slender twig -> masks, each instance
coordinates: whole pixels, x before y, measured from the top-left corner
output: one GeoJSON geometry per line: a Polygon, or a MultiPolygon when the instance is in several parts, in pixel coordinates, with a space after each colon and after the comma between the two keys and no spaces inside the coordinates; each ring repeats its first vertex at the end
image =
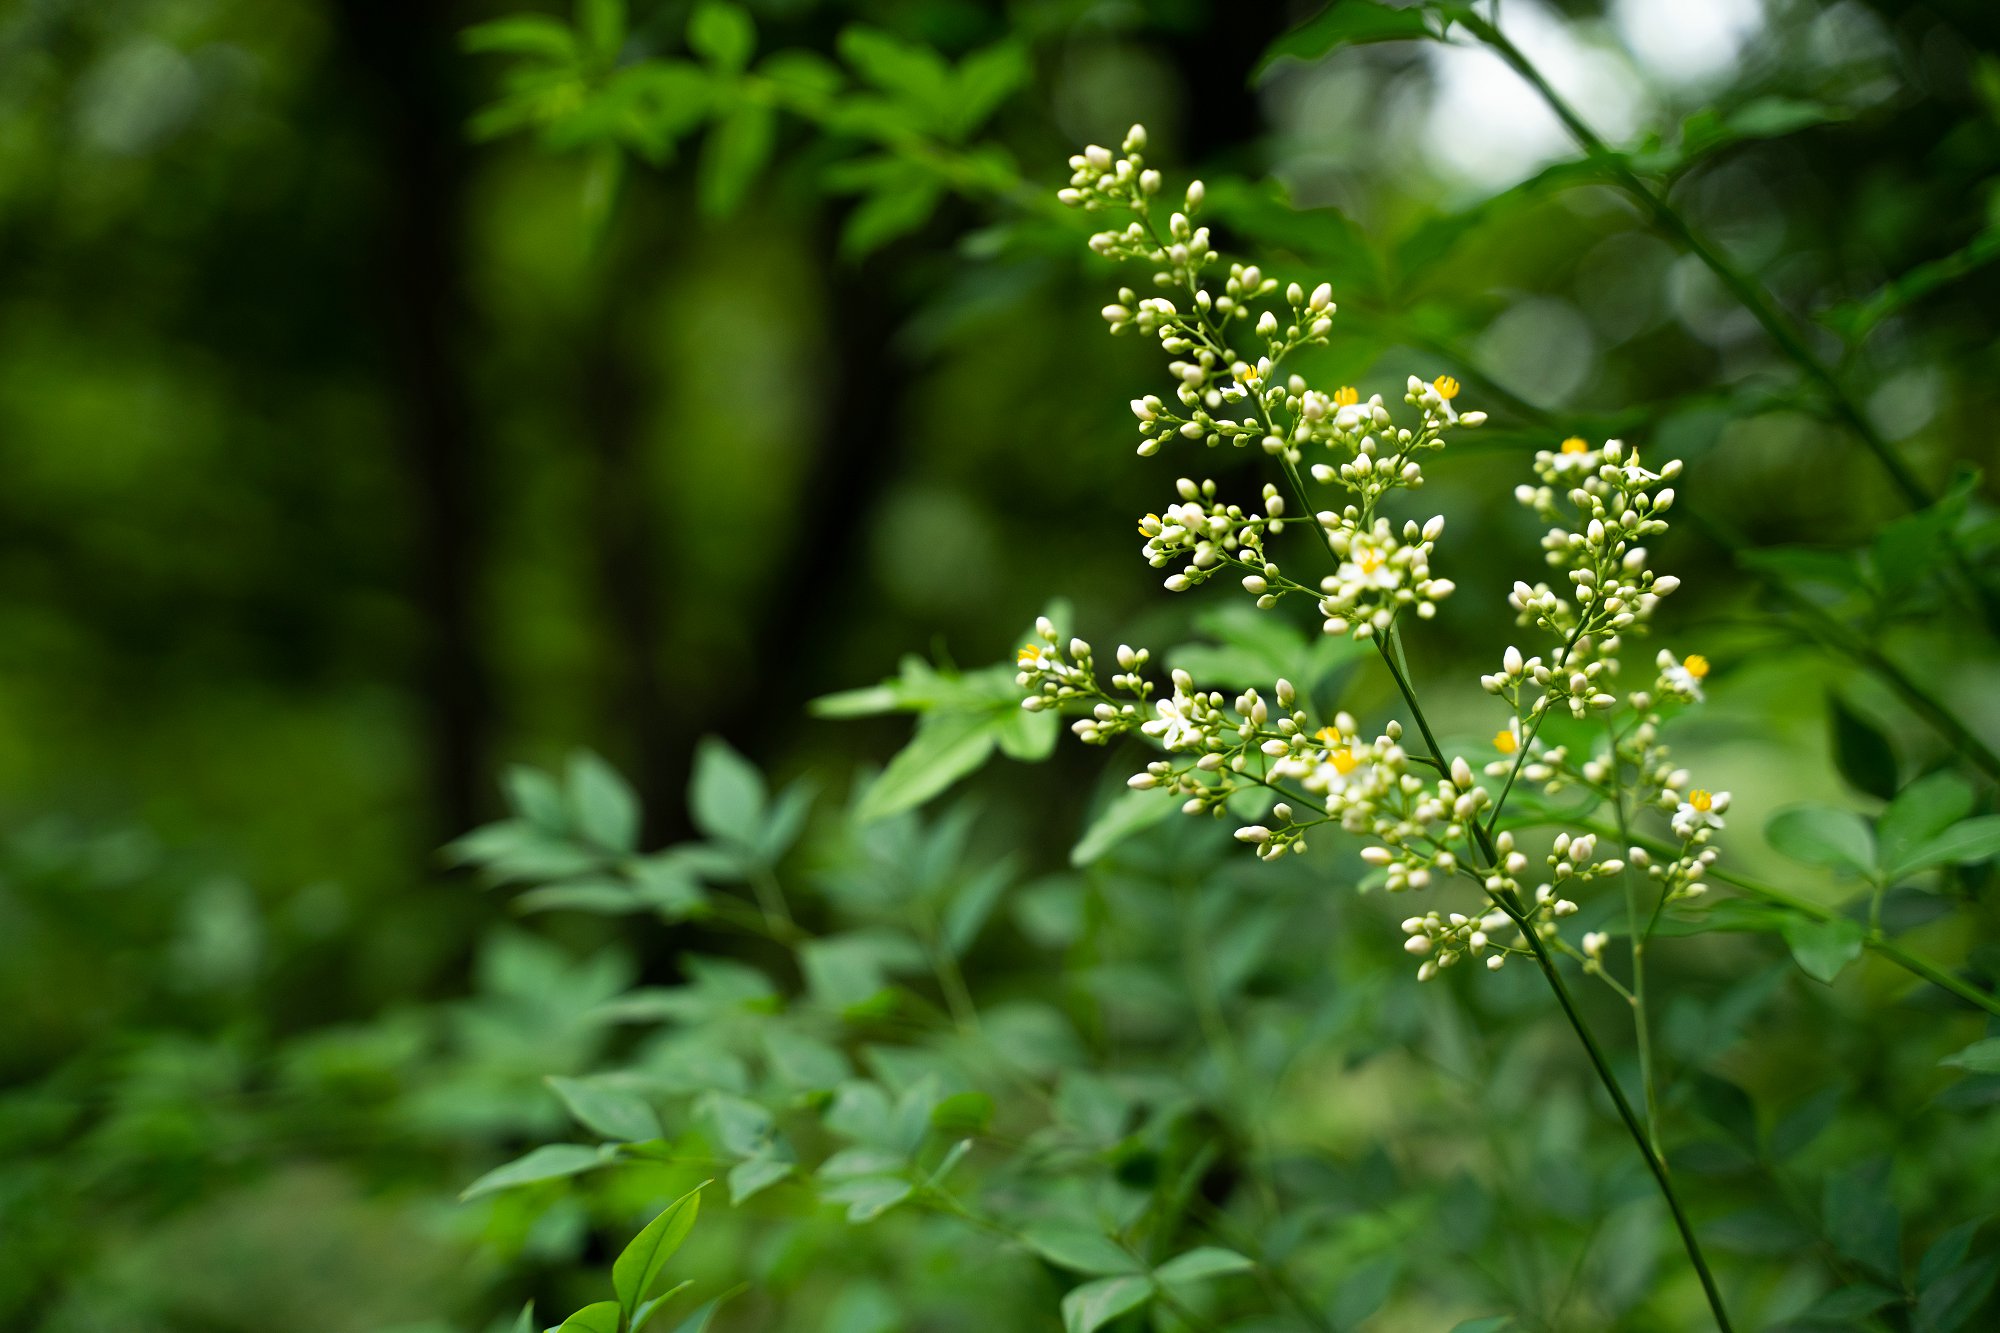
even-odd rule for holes
{"type": "MultiPolygon", "coordinates": [[[[1633,982],[1630,996],[1648,1136],[1654,1155],[1664,1156],[1659,1134],[1661,1121],[1653,1059],[1646,985],[1645,954],[1652,927],[1652,919],[1641,929],[1637,877],[1628,865],[1620,874],[1626,902],[1633,982]]],[[[1611,799],[1624,848],[1629,846],[1629,824],[1623,794],[1623,765],[1618,752],[1619,736],[1607,716],[1612,784],[1611,799]]]]}
{"type": "Polygon", "coordinates": [[[1499,896],[1501,906],[1522,930],[1542,972],[1577,1037],[1585,1049],[1599,1081],[1603,1085],[1665,1199],[1688,1256],[1698,1276],[1720,1332],[1732,1333],[1732,1326],[1720,1292],[1661,1155],[1652,1146],[1645,1131],[1591,1031],[1578,1010],[1565,982],[1518,897],[1510,891],[1499,896]]]}

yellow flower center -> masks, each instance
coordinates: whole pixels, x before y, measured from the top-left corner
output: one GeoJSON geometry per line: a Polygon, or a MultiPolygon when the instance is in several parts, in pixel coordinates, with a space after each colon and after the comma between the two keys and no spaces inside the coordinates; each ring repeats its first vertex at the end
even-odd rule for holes
{"type": "Polygon", "coordinates": [[[1433,387],[1441,398],[1447,401],[1454,399],[1460,391],[1460,383],[1454,378],[1447,375],[1439,377],[1433,381],[1433,387]]]}
{"type": "Polygon", "coordinates": [[[1710,673],[1710,662],[1702,655],[1689,655],[1683,662],[1683,667],[1690,676],[1696,679],[1703,679],[1710,673]]]}
{"type": "Polygon", "coordinates": [[[1329,752],[1329,760],[1340,775],[1345,776],[1351,774],[1360,762],[1348,747],[1329,752]]]}
{"type": "Polygon", "coordinates": [[[1314,738],[1329,746],[1338,743],[1341,737],[1339,732],[1334,726],[1324,726],[1316,733],[1314,738]]]}
{"type": "Polygon", "coordinates": [[[1038,646],[1030,644],[1022,647],[1017,654],[1017,666],[1029,666],[1041,656],[1041,650],[1038,646]]]}
{"type": "Polygon", "coordinates": [[[1384,557],[1379,553],[1369,549],[1356,553],[1355,560],[1356,567],[1365,575],[1372,575],[1381,569],[1384,563],[1384,557]]]}
{"type": "Polygon", "coordinates": [[[1246,385],[1255,383],[1260,377],[1260,372],[1256,366],[1245,364],[1240,364],[1232,369],[1233,378],[1246,385]]]}
{"type": "Polygon", "coordinates": [[[1580,437],[1572,436],[1561,442],[1560,451],[1565,454],[1580,454],[1589,452],[1589,447],[1586,441],[1580,437]]]}
{"type": "Polygon", "coordinates": [[[1333,403],[1338,406],[1346,406],[1358,404],[1358,389],[1352,386],[1343,386],[1335,390],[1332,396],[1333,403]]]}
{"type": "Polygon", "coordinates": [[[1517,752],[1519,747],[1519,739],[1511,728],[1499,730],[1493,738],[1493,744],[1496,750],[1503,754],[1513,754],[1517,752]]]}
{"type": "Polygon", "coordinates": [[[1705,790],[1697,789],[1690,792],[1689,797],[1689,804],[1697,811],[1705,813],[1711,810],[1713,803],[1713,799],[1711,793],[1705,790]]]}

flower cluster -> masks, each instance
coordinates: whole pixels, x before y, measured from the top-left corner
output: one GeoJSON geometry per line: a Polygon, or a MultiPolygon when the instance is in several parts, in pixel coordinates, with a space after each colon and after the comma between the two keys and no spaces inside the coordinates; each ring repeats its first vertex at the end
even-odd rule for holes
{"type": "MultiPolygon", "coordinates": [[[[1438,749],[1425,724],[1423,749],[1412,751],[1395,720],[1370,737],[1344,712],[1321,726],[1289,682],[1233,694],[1202,688],[1182,669],[1160,690],[1144,677],[1150,654],[1121,645],[1115,672],[1101,684],[1088,642],[1061,643],[1046,619],[1017,662],[1028,709],[1063,708],[1086,743],[1138,737],[1161,752],[1128,785],[1171,794],[1187,813],[1221,816],[1255,790],[1269,812],[1234,833],[1266,860],[1305,850],[1310,831],[1327,825],[1368,840],[1362,854],[1388,892],[1417,892],[1460,882],[1481,899],[1467,910],[1429,909],[1403,921],[1405,944],[1425,980],[1469,957],[1498,970],[1509,956],[1566,952],[1600,975],[1608,935],[1588,932],[1579,951],[1562,940],[1560,925],[1592,883],[1644,873],[1663,903],[1699,895],[1729,796],[1694,790],[1659,738],[1662,705],[1700,702],[1708,661],[1662,652],[1648,689],[1622,690],[1618,654],[1679,581],[1651,569],[1646,543],[1664,533],[1679,461],[1653,470],[1624,442],[1571,439],[1534,457],[1536,481],[1515,494],[1550,525],[1541,544],[1556,583],[1516,583],[1510,600],[1522,624],[1555,640],[1539,654],[1510,645],[1482,685],[1511,709],[1484,770],[1438,749]],[[1674,858],[1655,858],[1638,846],[1600,860],[1597,835],[1560,833],[1545,848],[1542,874],[1497,815],[1519,780],[1551,793],[1581,787],[1625,814],[1659,810],[1681,843],[1674,858]],[[1604,722],[1603,740],[1552,744],[1539,734],[1551,716],[1604,722]]],[[[1225,264],[1197,217],[1206,193],[1198,180],[1163,222],[1155,213],[1165,183],[1144,161],[1145,131],[1136,125],[1116,153],[1097,145],[1074,157],[1062,201],[1090,213],[1125,212],[1128,222],[1090,237],[1096,254],[1147,266],[1158,296],[1123,288],[1102,313],[1112,331],[1156,339],[1169,360],[1173,392],[1131,400],[1148,457],[1173,440],[1257,448],[1273,460],[1285,485],[1264,484],[1258,511],[1220,499],[1215,481],[1179,480],[1177,501],[1139,521],[1144,557],[1178,593],[1229,571],[1265,610],[1294,592],[1313,601],[1327,633],[1377,641],[1393,664],[1392,638],[1409,616],[1428,620],[1455,586],[1430,568],[1445,518],[1396,521],[1378,511],[1393,493],[1423,485],[1423,458],[1443,448],[1450,430],[1482,424],[1484,413],[1459,411],[1456,379],[1409,377],[1402,399],[1415,421],[1401,426],[1380,394],[1315,388],[1283,365],[1293,351],[1326,341],[1336,307],[1330,285],[1281,284],[1254,265],[1225,264]],[[1288,527],[1310,528],[1329,570],[1313,584],[1284,573],[1273,547],[1288,527]]]]}

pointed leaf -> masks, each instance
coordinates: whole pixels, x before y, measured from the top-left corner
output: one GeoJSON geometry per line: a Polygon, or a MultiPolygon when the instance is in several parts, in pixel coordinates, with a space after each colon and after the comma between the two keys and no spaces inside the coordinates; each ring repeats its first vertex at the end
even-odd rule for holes
{"type": "Polygon", "coordinates": [[[614,1145],[549,1144],[536,1148],[524,1156],[486,1173],[477,1179],[460,1194],[461,1201],[503,1189],[576,1175],[604,1165],[616,1156],[614,1145]]]}
{"type": "Polygon", "coordinates": [[[1867,822],[1853,812],[1820,805],[1801,805],[1778,812],[1766,827],[1766,836],[1772,846],[1785,855],[1806,864],[1822,866],[1865,875],[1874,867],[1874,838],[1867,822]]]}
{"type": "Polygon", "coordinates": [[[689,20],[686,35],[689,49],[713,65],[730,73],[737,73],[747,66],[756,46],[756,28],[750,16],[737,5],[705,0],[695,8],[689,20]]]}
{"type": "Polygon", "coordinates": [[[636,795],[622,776],[599,756],[587,751],[579,751],[569,760],[568,775],[569,804],[577,829],[590,841],[610,851],[628,854],[636,850],[640,826],[640,808],[636,795]]]}
{"type": "Polygon", "coordinates": [[[1033,1251],[1052,1264],[1070,1271],[1096,1276],[1141,1273],[1144,1266],[1117,1242],[1100,1232],[1082,1227],[1044,1225],[1028,1228],[1021,1237],[1033,1251]]]}
{"type": "Polygon", "coordinates": [[[985,763],[996,743],[999,721],[992,712],[956,711],[927,712],[918,722],[912,741],[896,754],[857,803],[855,817],[858,822],[872,822],[921,805],[985,763]]]}
{"type": "Polygon", "coordinates": [[[1896,796],[1877,821],[1878,861],[1885,871],[1902,861],[1909,854],[1970,814],[1976,800],[1972,786],[1952,771],[1940,771],[1914,781],[1896,796]]]}
{"type": "Polygon", "coordinates": [[[1155,1270],[1155,1280],[1169,1283],[1198,1281],[1251,1270],[1255,1265],[1248,1257],[1234,1251],[1217,1247],[1201,1247],[1175,1257],[1155,1270]]]}
{"type": "Polygon", "coordinates": [[[739,845],[748,844],[766,816],[767,792],[764,778],[757,768],[719,737],[704,737],[697,747],[690,790],[690,813],[697,828],[708,837],[739,845]]]}
{"type": "Polygon", "coordinates": [[[613,1286],[623,1310],[633,1311],[653,1285],[664,1265],[685,1239],[697,1218],[703,1183],[677,1200],[652,1220],[618,1257],[613,1266],[613,1286]]]}
{"type": "Polygon", "coordinates": [[[1857,958],[1863,950],[1864,931],[1858,923],[1843,917],[1822,921],[1795,914],[1785,920],[1782,933],[1801,969],[1817,980],[1830,984],[1846,966],[1857,958]]]}
{"type": "Polygon", "coordinates": [[[1142,1276],[1119,1276],[1099,1279],[1075,1288],[1064,1297],[1061,1306],[1065,1333],[1091,1333],[1117,1317],[1145,1303],[1154,1295],[1155,1289],[1150,1280],[1142,1276]]]}
{"type": "Polygon", "coordinates": [[[601,1083],[552,1075],[546,1080],[575,1118],[586,1127],[608,1139],[632,1142],[659,1138],[662,1133],[660,1122],[652,1107],[636,1094],[601,1083]]]}
{"type": "Polygon", "coordinates": [[[2000,1074],[2000,1037],[1988,1037],[1973,1044],[1940,1061],[1941,1065],[1960,1068],[1974,1074],[2000,1074]]]}
{"type": "Polygon", "coordinates": [[[620,1325],[623,1313],[618,1303],[614,1301],[604,1301],[589,1305],[572,1314],[559,1325],[555,1333],[620,1333],[620,1325]]]}
{"type": "Polygon", "coordinates": [[[2000,815],[1987,815],[1961,821],[1908,853],[1891,870],[1890,874],[1898,876],[1946,864],[1972,864],[2000,855],[2000,815]]]}

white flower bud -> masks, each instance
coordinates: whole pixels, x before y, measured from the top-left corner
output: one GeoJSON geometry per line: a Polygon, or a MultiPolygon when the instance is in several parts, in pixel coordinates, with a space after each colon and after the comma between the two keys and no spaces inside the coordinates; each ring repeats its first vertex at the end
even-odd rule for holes
{"type": "Polygon", "coordinates": [[[1308,302],[1308,308],[1317,314],[1326,311],[1332,303],[1332,289],[1330,283],[1322,282],[1312,292],[1308,302]]]}

